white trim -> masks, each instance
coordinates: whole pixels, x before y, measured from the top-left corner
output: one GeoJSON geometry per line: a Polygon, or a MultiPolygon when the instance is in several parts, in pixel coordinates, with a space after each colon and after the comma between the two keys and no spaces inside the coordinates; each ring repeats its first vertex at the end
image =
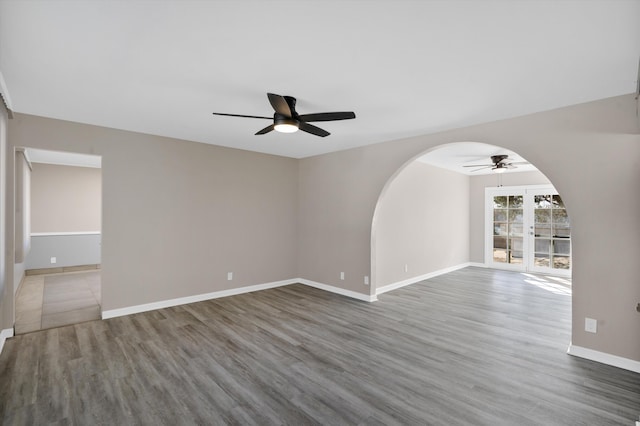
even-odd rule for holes
{"type": "Polygon", "coordinates": [[[301,284],[368,302],[372,302],[378,300],[375,295],[371,296],[336,287],[299,278],[298,278],[231,289],[208,293],[172,299],[127,307],[108,310],[102,312],[102,319],[106,319],[133,314],[180,305],[236,295],[279,287],[294,284],[301,284]]]}
{"type": "Polygon", "coordinates": [[[32,163],[28,154],[28,153],[25,148],[20,147],[16,147],[15,150],[17,152],[21,152],[28,166],[30,171],[33,171],[33,168],[32,163]]]}
{"type": "Polygon", "coordinates": [[[326,291],[338,294],[359,300],[368,302],[372,302],[377,301],[377,295],[368,295],[361,293],[325,284],[304,279],[298,279],[296,282],[312,287],[320,289],[326,291]]]}
{"type": "Polygon", "coordinates": [[[11,329],[4,329],[0,331],[0,352],[1,354],[6,339],[10,338],[14,336],[14,332],[13,328],[9,328],[11,329]]]}
{"type": "Polygon", "coordinates": [[[602,352],[570,344],[567,353],[570,355],[598,362],[604,364],[620,368],[634,372],[640,373],[640,362],[633,360],[602,352]]]}
{"type": "Polygon", "coordinates": [[[300,283],[297,279],[286,280],[249,286],[224,290],[208,293],[178,298],[138,305],[103,311],[102,314],[102,319],[106,319],[165,308],[175,306],[203,301],[213,299],[242,294],[257,291],[274,288],[291,284],[300,283]]]}
{"type": "Polygon", "coordinates": [[[54,236],[63,236],[86,235],[100,235],[102,231],[86,231],[82,232],[49,232],[31,233],[30,235],[31,237],[54,236]]]}
{"type": "Polygon", "coordinates": [[[6,84],[5,80],[1,71],[0,72],[0,92],[8,109],[13,110],[11,99],[6,84]]]}
{"type": "MultiPolygon", "coordinates": [[[[460,264],[452,267],[446,268],[428,273],[390,284],[384,286],[376,289],[376,295],[378,295],[403,287],[441,275],[455,271],[472,265],[468,262],[466,263],[460,264]]],[[[481,264],[483,267],[485,266],[481,264]]]]}
{"type": "Polygon", "coordinates": [[[475,262],[469,262],[468,266],[473,267],[484,268],[488,268],[488,267],[485,263],[475,262]]]}

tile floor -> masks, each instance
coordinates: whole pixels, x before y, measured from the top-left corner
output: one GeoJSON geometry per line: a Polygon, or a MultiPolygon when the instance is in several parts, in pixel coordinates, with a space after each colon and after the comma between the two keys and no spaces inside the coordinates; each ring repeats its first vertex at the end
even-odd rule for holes
{"type": "Polygon", "coordinates": [[[19,334],[92,320],[101,319],[101,294],[100,271],[85,271],[44,275],[38,275],[26,276],[18,292],[16,299],[16,312],[15,333],[19,334]]]}

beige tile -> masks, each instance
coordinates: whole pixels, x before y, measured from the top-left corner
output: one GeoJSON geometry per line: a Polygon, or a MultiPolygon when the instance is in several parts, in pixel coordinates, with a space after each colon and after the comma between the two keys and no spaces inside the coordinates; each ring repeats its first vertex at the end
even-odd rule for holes
{"type": "Polygon", "coordinates": [[[30,323],[18,323],[16,320],[15,327],[15,334],[22,334],[35,331],[41,330],[41,321],[34,322],[30,323]]]}
{"type": "Polygon", "coordinates": [[[41,321],[42,313],[42,309],[32,309],[30,310],[16,311],[16,324],[21,323],[28,323],[39,322],[41,321]]]}
{"type": "Polygon", "coordinates": [[[90,307],[71,311],[49,314],[42,314],[42,329],[57,327],[65,325],[74,324],[82,322],[100,319],[101,315],[99,306],[95,305],[90,307]]]}
{"type": "Polygon", "coordinates": [[[18,291],[16,299],[16,314],[15,333],[19,334],[49,328],[97,319],[101,318],[100,305],[101,294],[100,283],[100,270],[73,272],[62,274],[58,273],[50,275],[34,275],[26,276],[18,291]]]}
{"type": "Polygon", "coordinates": [[[64,300],[48,301],[43,305],[42,310],[43,315],[45,315],[72,311],[80,309],[98,306],[93,295],[89,292],[88,296],[84,297],[76,297],[64,300]]]}

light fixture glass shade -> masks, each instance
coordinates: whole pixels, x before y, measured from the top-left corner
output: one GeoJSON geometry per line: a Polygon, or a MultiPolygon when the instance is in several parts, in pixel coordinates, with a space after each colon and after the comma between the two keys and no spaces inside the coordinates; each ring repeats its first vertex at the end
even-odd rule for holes
{"type": "Polygon", "coordinates": [[[299,127],[295,124],[287,123],[281,123],[279,124],[274,125],[274,130],[284,133],[292,133],[297,131],[299,127]]]}
{"type": "Polygon", "coordinates": [[[278,114],[275,115],[274,122],[274,130],[284,133],[292,133],[297,131],[299,126],[298,121],[290,117],[286,117],[278,114]]]}
{"type": "Polygon", "coordinates": [[[504,173],[506,169],[506,167],[502,167],[499,166],[495,167],[494,166],[493,171],[496,173],[504,173]]]}

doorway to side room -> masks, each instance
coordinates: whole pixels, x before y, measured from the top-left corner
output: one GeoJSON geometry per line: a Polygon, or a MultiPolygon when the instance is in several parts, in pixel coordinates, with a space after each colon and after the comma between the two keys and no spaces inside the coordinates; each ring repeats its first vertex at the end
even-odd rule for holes
{"type": "Polygon", "coordinates": [[[20,151],[28,166],[28,177],[22,191],[29,208],[22,208],[24,228],[21,244],[24,253],[20,267],[24,270],[24,276],[17,291],[15,301],[15,333],[18,334],[82,322],[101,318],[101,247],[102,177],[100,156],[26,148],[20,151]]]}

